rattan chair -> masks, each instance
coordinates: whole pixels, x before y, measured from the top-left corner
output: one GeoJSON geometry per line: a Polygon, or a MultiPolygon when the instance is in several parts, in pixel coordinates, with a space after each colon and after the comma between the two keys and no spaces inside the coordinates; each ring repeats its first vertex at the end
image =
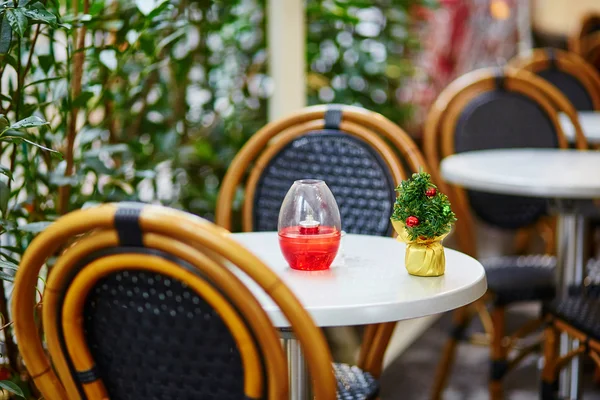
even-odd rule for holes
{"type": "MultiPolygon", "coordinates": [[[[28,247],[16,276],[13,298],[13,311],[17,341],[26,366],[37,387],[46,399],[265,399],[280,400],[288,397],[287,365],[278,333],[256,299],[239,277],[238,270],[261,287],[282,310],[304,351],[316,399],[336,399],[336,381],[330,353],[324,337],[295,297],[276,275],[249,251],[229,237],[229,232],[209,222],[182,212],[158,206],[123,203],[105,205],[68,214],[41,233],[28,247]],[[36,310],[36,285],[41,267],[60,251],[44,290],[41,316],[36,310]]],[[[375,379],[363,374],[356,379],[346,379],[337,399],[363,399],[360,384],[375,379]]],[[[345,372],[336,367],[336,374],[345,372]]]]}
{"type": "Polygon", "coordinates": [[[586,46],[585,41],[591,35],[600,32],[600,13],[591,11],[583,15],[579,22],[579,26],[575,30],[573,35],[569,37],[568,46],[569,44],[569,50],[581,55],[584,55],[586,46]]]}
{"type": "Polygon", "coordinates": [[[560,371],[576,356],[585,355],[589,356],[595,363],[597,370],[600,369],[600,287],[598,277],[600,269],[600,262],[594,259],[588,263],[588,270],[596,273],[586,277],[583,290],[579,288],[572,288],[567,297],[556,299],[547,305],[545,309],[547,316],[547,325],[545,329],[544,352],[544,367],[542,373],[541,400],[558,400],[559,378],[560,371]],[[567,333],[571,338],[578,339],[580,346],[563,355],[559,355],[559,340],[561,333],[567,333]]]}
{"type": "Polygon", "coordinates": [[[600,31],[594,33],[589,35],[582,40],[582,50],[581,54],[583,58],[599,72],[600,72],[600,31]]]}
{"type": "MultiPolygon", "coordinates": [[[[586,142],[572,105],[560,92],[549,83],[527,71],[483,69],[466,74],[449,85],[440,95],[433,106],[427,120],[424,136],[425,153],[431,167],[436,170],[441,158],[459,152],[496,148],[535,147],[555,147],[566,148],[568,144],[558,121],[558,110],[568,115],[576,128],[576,147],[585,148],[586,142]]],[[[532,321],[509,336],[505,336],[505,308],[517,302],[552,299],[555,293],[553,275],[554,258],[548,256],[533,256],[501,257],[482,261],[486,269],[489,292],[482,300],[456,311],[454,326],[444,349],[435,379],[432,398],[439,399],[447,379],[458,341],[464,338],[464,333],[472,317],[478,314],[486,331],[486,337],[473,336],[473,342],[489,344],[491,349],[490,398],[502,399],[502,379],[510,369],[535,347],[527,347],[514,359],[508,360],[508,355],[522,337],[541,327],[542,319],[532,321]],[[491,301],[491,310],[484,304],[491,301]]],[[[495,227],[512,230],[531,225],[546,213],[546,200],[489,194],[453,187],[455,202],[453,207],[463,215],[473,214],[480,220],[495,227]]],[[[463,218],[462,224],[469,223],[464,229],[469,232],[472,243],[476,244],[472,219],[463,218]]]]}
{"type": "Polygon", "coordinates": [[[520,54],[511,60],[509,65],[516,68],[521,68],[534,73],[556,86],[579,111],[600,110],[600,74],[580,56],[574,53],[552,48],[534,49],[533,51],[520,54]]]}
{"type": "MultiPolygon", "coordinates": [[[[396,195],[394,189],[398,183],[420,168],[428,170],[423,156],[409,136],[396,125],[381,115],[357,107],[336,105],[307,107],[286,118],[270,123],[254,135],[240,151],[231,164],[223,181],[216,210],[216,223],[227,228],[231,227],[233,200],[238,187],[243,186],[245,195],[242,212],[242,227],[243,231],[262,230],[277,230],[277,220],[279,208],[286,193],[295,180],[306,178],[324,179],[332,191],[340,208],[342,227],[345,232],[385,236],[392,234],[390,219],[396,195]]],[[[381,372],[384,353],[396,323],[386,323],[367,327],[363,339],[358,365],[377,377],[381,372]]]]}

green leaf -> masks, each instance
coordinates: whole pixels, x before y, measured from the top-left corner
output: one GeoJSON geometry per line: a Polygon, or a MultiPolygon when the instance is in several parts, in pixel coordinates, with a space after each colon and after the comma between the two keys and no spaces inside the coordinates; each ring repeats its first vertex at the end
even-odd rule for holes
{"type": "Polygon", "coordinates": [[[7,167],[2,165],[0,165],[0,174],[3,175],[7,176],[11,181],[12,179],[12,174],[11,170],[7,167]]]}
{"type": "Polygon", "coordinates": [[[36,222],[27,224],[23,226],[18,227],[18,231],[19,230],[23,232],[34,233],[38,233],[44,230],[53,223],[50,221],[39,221],[41,222],[36,222]]]}
{"type": "Polygon", "coordinates": [[[104,1],[95,1],[90,4],[89,14],[93,16],[96,16],[102,13],[106,8],[104,1]]]}
{"type": "Polygon", "coordinates": [[[81,93],[80,93],[78,97],[73,101],[72,106],[74,108],[78,108],[85,107],[87,103],[94,95],[94,93],[89,91],[85,91],[81,93]]]}
{"type": "Polygon", "coordinates": [[[57,20],[56,16],[48,11],[38,2],[34,6],[38,4],[42,7],[40,8],[24,9],[23,13],[32,20],[35,21],[47,24],[53,27],[57,27],[57,20]]]}
{"type": "Polygon", "coordinates": [[[53,57],[50,53],[46,55],[38,55],[38,60],[40,65],[45,73],[48,74],[50,70],[50,69],[53,65],[53,57]]]}
{"type": "Polygon", "coordinates": [[[7,119],[4,114],[0,114],[0,132],[2,132],[7,128],[9,124],[7,119]]]}
{"type": "Polygon", "coordinates": [[[8,21],[14,32],[21,37],[23,37],[28,26],[28,22],[27,18],[24,14],[23,10],[19,8],[15,9],[7,9],[5,13],[5,17],[8,21]]]}
{"type": "Polygon", "coordinates": [[[60,80],[65,78],[63,77],[50,77],[52,78],[47,78],[32,82],[24,86],[24,88],[35,85],[48,82],[60,80]]]}
{"type": "Polygon", "coordinates": [[[10,139],[21,140],[29,144],[37,147],[41,149],[49,152],[54,156],[58,157],[60,159],[64,158],[63,157],[61,153],[57,151],[36,143],[22,137],[12,136],[5,136],[4,138],[10,139]]]}
{"type": "Polygon", "coordinates": [[[16,270],[18,269],[18,265],[8,261],[0,260],[0,268],[5,268],[11,270],[16,270]]]}
{"type": "Polygon", "coordinates": [[[11,54],[7,54],[3,56],[3,62],[11,66],[16,69],[18,68],[18,63],[15,57],[14,58],[11,54]]]}
{"type": "Polygon", "coordinates": [[[10,192],[8,186],[5,182],[1,181],[0,182],[0,211],[4,217],[8,208],[8,204],[10,195],[10,192]]]}
{"type": "Polygon", "coordinates": [[[46,125],[49,125],[49,123],[43,119],[37,116],[31,116],[21,120],[10,126],[11,129],[18,129],[34,127],[46,125]]]}
{"type": "MultiPolygon", "coordinates": [[[[3,281],[14,282],[14,275],[4,272],[0,271],[0,281],[3,281]]],[[[9,381],[0,381],[0,383],[5,382],[11,382],[9,381]]],[[[4,387],[2,386],[0,385],[0,387],[4,387]]]]}
{"type": "Polygon", "coordinates": [[[9,52],[12,41],[12,30],[8,18],[2,16],[0,23],[0,54],[6,54],[9,52]]]}
{"type": "MultiPolygon", "coordinates": [[[[3,94],[0,93],[0,100],[2,100],[7,101],[12,103],[12,98],[7,95],[3,94]]],[[[0,130],[2,129],[4,128],[0,128],[0,130]]]]}
{"type": "Polygon", "coordinates": [[[5,380],[4,381],[0,381],[0,387],[8,391],[9,392],[14,394],[20,397],[25,398],[24,394],[22,390],[18,385],[11,381],[5,380]]]}

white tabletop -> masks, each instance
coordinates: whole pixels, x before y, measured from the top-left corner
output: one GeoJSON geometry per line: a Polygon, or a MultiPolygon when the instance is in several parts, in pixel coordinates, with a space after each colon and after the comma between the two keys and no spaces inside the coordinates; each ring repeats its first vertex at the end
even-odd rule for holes
{"type": "MultiPolygon", "coordinates": [[[[481,264],[471,257],[450,249],[445,249],[446,259],[446,274],[440,277],[416,277],[408,274],[404,265],[405,245],[391,238],[350,234],[343,236],[340,256],[329,270],[309,272],[290,269],[281,253],[276,232],[234,233],[231,237],[251,250],[276,272],[297,296],[318,326],[346,326],[404,320],[447,311],[471,303],[485,293],[487,286],[484,270],[481,264]]],[[[244,279],[264,307],[276,327],[288,327],[287,321],[279,309],[257,285],[244,279]]]]}
{"type": "Polygon", "coordinates": [[[463,187],[492,193],[561,199],[593,199],[600,198],[600,151],[587,151],[548,149],[499,149],[468,152],[453,155],[442,160],[440,167],[442,176],[446,181],[463,187]]]}
{"type": "MultiPolygon", "coordinates": [[[[578,112],[579,121],[589,144],[600,144],[600,112],[588,111],[583,112],[578,112]]],[[[561,113],[559,116],[561,125],[568,140],[572,143],[575,141],[575,130],[570,120],[566,115],[561,113]]]]}

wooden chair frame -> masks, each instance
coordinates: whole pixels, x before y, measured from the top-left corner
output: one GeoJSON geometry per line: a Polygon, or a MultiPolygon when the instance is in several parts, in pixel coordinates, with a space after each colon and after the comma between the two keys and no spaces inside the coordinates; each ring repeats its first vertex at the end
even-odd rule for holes
{"type": "MultiPolygon", "coordinates": [[[[253,230],[253,201],[257,183],[261,174],[268,163],[284,146],[294,139],[313,131],[323,130],[325,126],[325,113],[333,108],[341,110],[342,115],[339,130],[365,141],[383,158],[397,182],[408,177],[398,158],[398,153],[404,158],[411,171],[415,172],[421,169],[431,172],[433,179],[443,192],[448,192],[444,182],[428,168],[425,160],[420,151],[408,134],[395,124],[381,115],[358,107],[338,105],[319,105],[305,108],[287,117],[270,123],[253,135],[233,160],[222,183],[217,204],[216,223],[227,229],[231,229],[231,217],[233,200],[237,189],[242,182],[246,174],[250,171],[245,187],[245,196],[242,214],[242,230],[247,231],[253,230]]],[[[366,328],[357,365],[377,378],[381,373],[384,354],[396,323],[390,323],[370,325],[366,328]]]]}
{"type": "MultiPolygon", "coordinates": [[[[472,100],[481,94],[496,89],[498,84],[498,74],[502,74],[503,89],[520,93],[536,101],[548,115],[556,129],[559,148],[567,148],[568,144],[558,120],[558,111],[562,111],[571,119],[576,131],[576,148],[587,149],[587,143],[572,104],[552,85],[528,71],[507,68],[506,70],[483,69],[471,72],[454,81],[442,92],[432,107],[425,126],[424,137],[424,146],[426,158],[433,169],[439,168],[440,159],[454,153],[454,135],[458,119],[465,106],[472,100]]],[[[439,399],[445,385],[458,341],[463,331],[474,316],[478,315],[486,331],[485,340],[475,338],[474,343],[491,345],[491,357],[494,373],[501,377],[528,354],[538,348],[539,344],[526,347],[511,361],[506,360],[510,351],[517,348],[521,338],[534,331],[542,325],[543,321],[539,319],[530,322],[509,336],[505,336],[505,307],[497,307],[489,311],[486,305],[493,297],[490,292],[485,296],[471,305],[455,311],[454,320],[456,333],[448,341],[443,351],[442,361],[438,366],[433,387],[432,398],[439,399]]],[[[461,188],[453,185],[454,208],[462,215],[470,215],[466,192],[461,188]]],[[[502,387],[500,378],[490,381],[490,396],[492,400],[502,399],[502,387]]],[[[468,217],[465,229],[470,238],[475,238],[473,220],[468,217]]],[[[468,249],[475,255],[475,240],[471,240],[473,248],[468,249]]]]}
{"type": "Polygon", "coordinates": [[[581,40],[582,42],[581,46],[582,48],[581,54],[588,64],[593,66],[596,70],[600,71],[600,31],[589,35],[581,40]]]}
{"type": "Polygon", "coordinates": [[[585,59],[575,53],[557,49],[550,49],[553,54],[552,58],[549,53],[549,49],[540,48],[516,56],[509,62],[509,66],[514,68],[523,69],[537,74],[541,71],[549,69],[554,65],[556,68],[573,77],[582,84],[586,91],[592,101],[594,110],[600,110],[600,73],[595,70],[593,66],[587,63],[585,59]]]}
{"type": "MultiPolygon", "coordinates": [[[[296,138],[304,136],[311,131],[315,131],[315,128],[308,131],[293,129],[289,129],[277,136],[277,140],[265,148],[256,161],[250,172],[246,185],[242,218],[244,231],[253,231],[254,198],[259,180],[264,170],[270,162],[282,149],[296,138]]],[[[341,122],[342,130],[352,136],[361,139],[370,145],[372,149],[376,151],[386,164],[395,182],[407,179],[409,174],[407,174],[394,151],[388,145],[384,140],[371,131],[351,122],[341,122]]]]}
{"type": "Polygon", "coordinates": [[[600,369],[600,341],[589,338],[589,336],[561,319],[552,317],[547,320],[548,325],[545,330],[544,341],[544,366],[542,372],[542,377],[541,400],[555,400],[557,393],[559,373],[574,357],[584,354],[588,355],[595,363],[596,369],[600,369]],[[573,338],[578,339],[581,344],[578,348],[572,350],[566,354],[560,356],[559,349],[560,335],[563,331],[573,338]]]}
{"type": "MultiPolygon", "coordinates": [[[[256,336],[266,357],[269,376],[287,379],[285,373],[285,360],[280,352],[279,339],[260,305],[246,287],[230,271],[223,267],[222,262],[213,253],[209,256],[188,245],[161,235],[147,234],[143,236],[147,247],[173,255],[186,262],[197,267],[206,276],[216,283],[227,296],[243,314],[253,316],[248,322],[256,336]]],[[[59,302],[67,287],[74,268],[80,260],[99,250],[118,246],[118,238],[113,230],[93,233],[79,241],[59,258],[48,281],[44,298],[43,319],[48,347],[54,364],[71,397],[75,398],[76,385],[73,380],[61,346],[56,314],[60,306],[59,302]]],[[[169,274],[180,281],[191,282],[200,280],[195,275],[172,265],[163,267],[161,274],[169,274]]],[[[137,255],[137,264],[151,267],[157,260],[142,260],[148,256],[137,255]]],[[[113,265],[106,265],[106,270],[117,268],[128,262],[115,260],[113,265]]],[[[255,384],[262,381],[262,377],[250,375],[246,382],[255,384]]],[[[276,385],[270,389],[273,394],[288,389],[276,385]]],[[[253,342],[248,342],[246,338],[238,347],[254,347],[253,342]]],[[[248,367],[261,373],[262,367],[253,363],[248,367]]],[[[204,298],[213,298],[217,295],[209,288],[209,296],[199,293],[204,298]]],[[[233,332],[243,332],[243,327],[236,321],[236,328],[233,332]]],[[[75,299],[85,299],[86,293],[76,293],[75,299]]],[[[227,309],[225,314],[235,319],[235,315],[231,316],[231,310],[227,309]]],[[[65,324],[77,319],[63,318],[65,324]]],[[[70,304],[67,299],[63,304],[63,309],[70,304]]],[[[129,269],[137,269],[136,264],[129,269]]],[[[206,286],[201,280],[198,284],[206,286]]],[[[75,342],[66,341],[68,345],[75,342]]],[[[122,255],[123,259],[128,258],[122,255]]]]}
{"type": "MultiPolygon", "coordinates": [[[[240,353],[244,370],[244,393],[249,398],[255,399],[262,398],[264,389],[263,370],[260,353],[246,324],[226,298],[209,283],[201,279],[193,273],[184,269],[180,265],[153,255],[133,254],[120,254],[104,257],[91,263],[78,273],[69,287],[62,308],[62,323],[67,351],[77,373],[93,370],[95,361],[86,342],[86,338],[83,324],[84,316],[85,299],[96,284],[103,278],[116,272],[137,270],[159,274],[185,283],[198,294],[204,298],[219,315],[232,333],[240,353]]],[[[109,396],[101,379],[81,383],[88,399],[104,399],[109,396]]],[[[286,382],[285,368],[275,371],[271,369],[276,375],[271,377],[286,382]]],[[[276,383],[271,388],[279,396],[285,396],[284,386],[276,383]]],[[[277,348],[278,342],[276,335],[271,335],[268,346],[277,348]]],[[[63,349],[52,349],[52,354],[63,349]]],[[[280,365],[284,359],[281,352],[280,365]]],[[[262,318],[264,322],[268,322],[268,318],[262,318]]],[[[263,311],[262,317],[266,317],[263,311]]]]}
{"type": "MultiPolygon", "coordinates": [[[[258,284],[278,305],[289,322],[302,346],[313,381],[313,390],[317,399],[336,399],[336,383],[331,366],[332,359],[324,337],[292,293],[278,277],[255,256],[228,236],[228,232],[206,221],[175,210],[147,205],[140,211],[139,220],[144,246],[173,254],[199,268],[215,283],[222,283],[242,313],[248,313],[246,320],[258,319],[253,323],[258,328],[255,333],[264,355],[267,371],[278,379],[269,379],[268,398],[278,399],[287,397],[287,368],[277,334],[259,305],[251,294],[222,263],[227,262],[236,266],[258,284]]],[[[56,315],[61,287],[76,261],[95,251],[118,246],[119,238],[114,225],[118,205],[108,204],[99,207],[70,213],[44,231],[32,242],[24,256],[16,277],[13,295],[13,312],[15,316],[15,331],[25,363],[38,388],[47,399],[80,398],[64,357],[56,354],[61,353],[56,330],[56,315]],[[45,352],[35,319],[35,285],[40,270],[46,260],[73,237],[88,234],[63,253],[51,275],[44,293],[43,317],[52,363],[45,352]]],[[[77,316],[81,304],[74,301],[64,303],[64,312],[77,316]]],[[[97,266],[94,271],[82,276],[80,288],[87,288],[96,277],[97,266]]],[[[89,366],[89,359],[84,353],[77,365],[83,368],[89,366]]],[[[261,383],[254,380],[246,389],[253,391],[259,390],[261,383]]],[[[89,388],[94,397],[102,394],[101,387],[95,386],[89,388]]],[[[67,294],[70,300],[82,291],[75,289],[67,294]]],[[[79,334],[71,325],[65,325],[74,336],[79,334]]],[[[75,344],[70,350],[80,351],[81,347],[75,344]]],[[[250,361],[254,353],[251,348],[247,352],[250,361]]],[[[230,322],[235,325],[236,318],[232,315],[230,322]]],[[[157,263],[175,273],[173,268],[157,263]]],[[[102,263],[102,268],[110,267],[102,263]]]]}
{"type": "MultiPolygon", "coordinates": [[[[231,230],[231,209],[237,188],[242,182],[246,173],[252,167],[254,162],[265,148],[278,140],[283,133],[296,137],[312,131],[325,129],[325,113],[333,106],[319,105],[305,108],[285,118],[269,123],[252,136],[236,156],[229,167],[222,183],[217,204],[215,220],[217,224],[231,230]]],[[[334,106],[342,111],[342,120],[340,124],[340,131],[356,132],[357,137],[361,132],[370,131],[388,141],[395,150],[399,151],[413,171],[418,171],[420,167],[426,170],[427,165],[420,151],[408,134],[395,124],[381,115],[358,107],[350,106],[334,106]]],[[[251,222],[244,218],[242,227],[244,231],[252,230],[251,222]]]]}
{"type": "Polygon", "coordinates": [[[580,20],[580,24],[572,36],[568,39],[569,50],[575,53],[582,55],[584,54],[584,49],[582,44],[585,38],[594,32],[592,30],[594,26],[600,26],[600,13],[591,11],[583,15],[583,16],[580,20]]]}

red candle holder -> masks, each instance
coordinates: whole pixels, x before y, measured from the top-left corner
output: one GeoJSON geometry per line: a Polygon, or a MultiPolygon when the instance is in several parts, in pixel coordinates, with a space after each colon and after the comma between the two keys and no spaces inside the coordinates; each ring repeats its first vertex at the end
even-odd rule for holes
{"type": "Polygon", "coordinates": [[[334,197],[324,181],[308,179],[296,181],[287,194],[280,209],[278,229],[280,248],[291,269],[311,271],[328,269],[336,256],[340,245],[341,231],[341,221],[338,207],[334,197]]]}

